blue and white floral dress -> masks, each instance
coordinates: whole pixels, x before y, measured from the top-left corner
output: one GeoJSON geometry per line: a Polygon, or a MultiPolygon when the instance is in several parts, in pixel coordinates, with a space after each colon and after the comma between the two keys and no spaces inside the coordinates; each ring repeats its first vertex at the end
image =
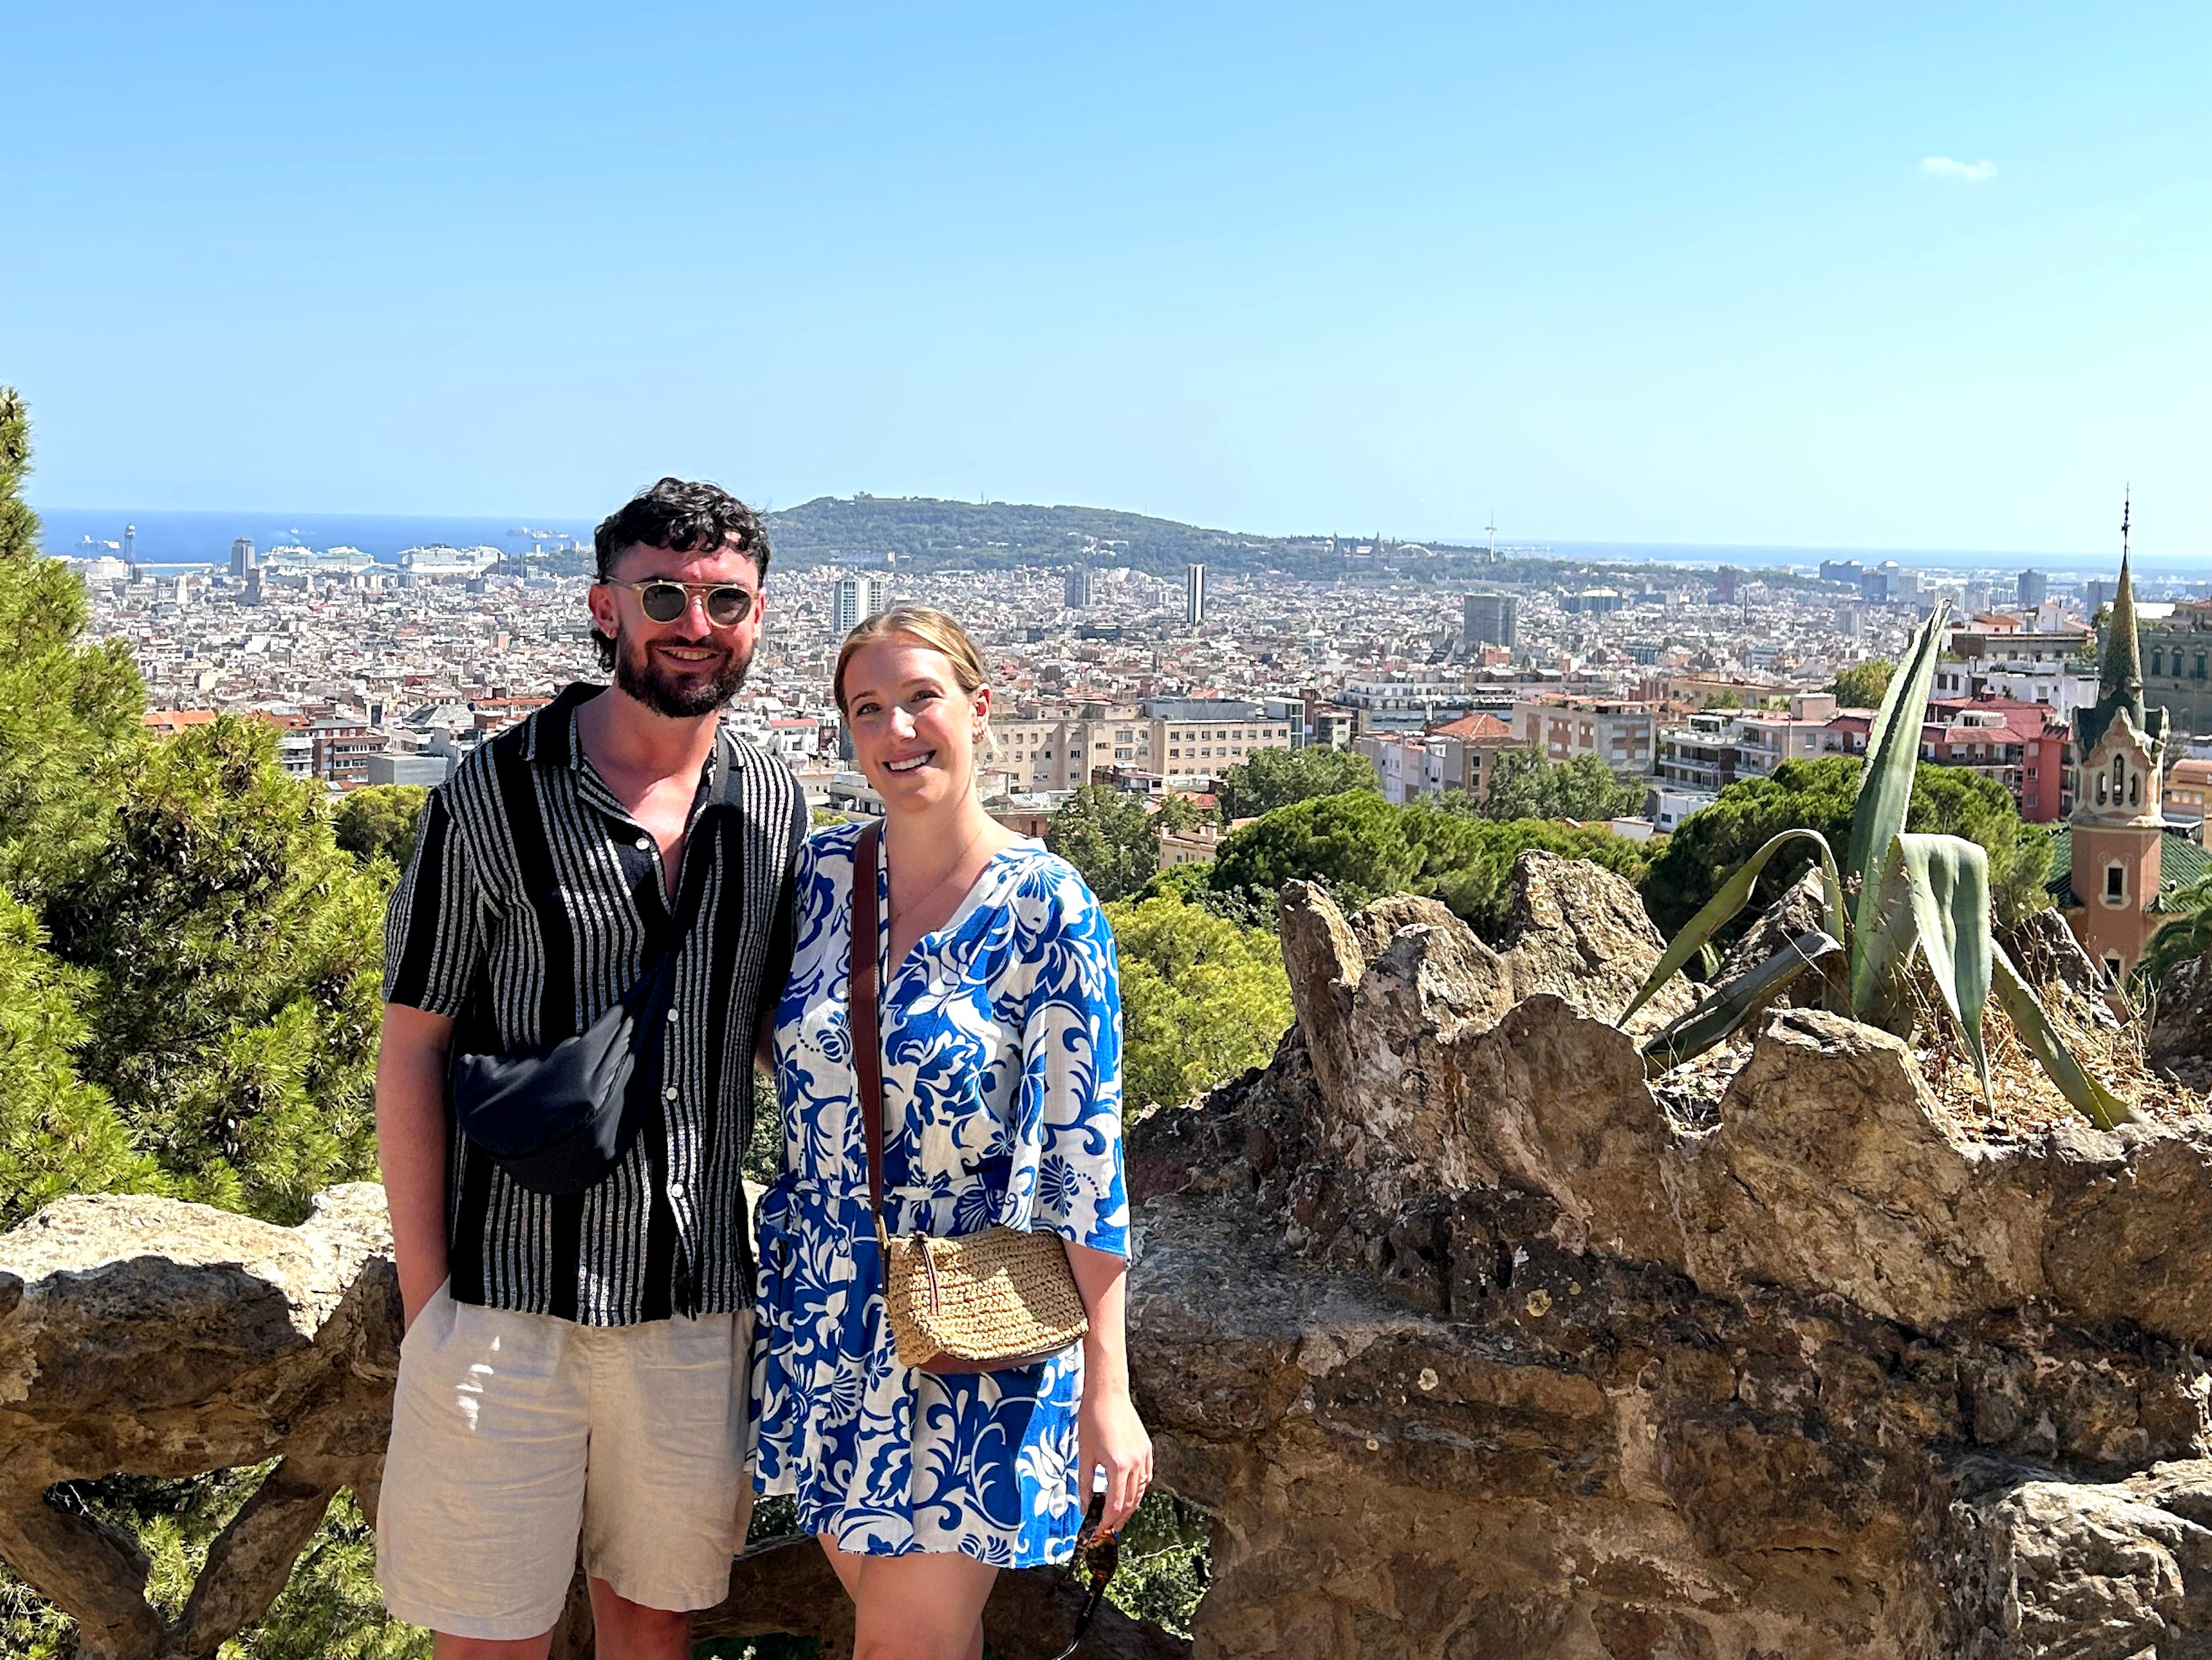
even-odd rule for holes
{"type": "MultiPolygon", "coordinates": [[[[758,1209],[760,1284],[751,1387],[760,1492],[796,1496],[799,1526],[857,1554],[958,1552],[1007,1568],[1066,1560],[1082,1517],[1075,1462],[1083,1362],[1079,1344],[1039,1365],[981,1374],[938,1377],[899,1365],[884,1309],[848,1019],[849,898],[857,824],[811,835],[797,866],[793,971],[777,1010],[773,1048],[784,1133],[783,1171],[758,1209]]],[[[966,1235],[997,1224],[1045,1231],[1098,1250],[1126,1255],[1128,1222],[1121,1140],[1121,1014],[1114,944],[1098,903],[1071,865],[1026,841],[998,852],[951,917],[895,965],[888,963],[888,869],[878,861],[878,937],[886,1222],[898,1234],[966,1235]]]]}

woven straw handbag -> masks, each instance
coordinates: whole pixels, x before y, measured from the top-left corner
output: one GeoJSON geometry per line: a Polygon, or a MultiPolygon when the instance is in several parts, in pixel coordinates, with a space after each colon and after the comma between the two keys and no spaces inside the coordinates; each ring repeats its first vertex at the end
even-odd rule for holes
{"type": "Polygon", "coordinates": [[[884,1222],[881,1055],[876,961],[878,824],[865,828],[855,847],[848,970],[852,1031],[868,1164],[869,1189],[884,1266],[886,1304],[901,1364],[939,1373],[980,1372],[1033,1363],[1066,1347],[1087,1332],[1086,1313],[1060,1237],[999,1225],[977,1235],[887,1238],[884,1222]]]}

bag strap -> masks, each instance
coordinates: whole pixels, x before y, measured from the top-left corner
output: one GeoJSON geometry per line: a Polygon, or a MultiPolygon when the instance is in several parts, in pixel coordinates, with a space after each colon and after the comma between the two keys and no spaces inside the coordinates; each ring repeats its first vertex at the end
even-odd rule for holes
{"type": "Polygon", "coordinates": [[[848,945],[848,1018],[858,1086],[856,1105],[863,1118],[870,1201],[880,1243],[886,1237],[883,1213],[883,1114],[878,978],[878,871],[881,825],[872,822],[863,829],[855,844],[848,945]]]}

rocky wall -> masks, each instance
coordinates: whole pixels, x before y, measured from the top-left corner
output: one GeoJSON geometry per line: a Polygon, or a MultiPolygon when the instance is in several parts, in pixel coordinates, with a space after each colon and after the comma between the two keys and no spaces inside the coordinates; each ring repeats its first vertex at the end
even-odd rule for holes
{"type": "Polygon", "coordinates": [[[1609,1025],[1661,948],[1626,885],[1593,867],[1529,854],[1516,868],[1516,932],[1494,952],[1437,908],[1399,899],[1346,919],[1317,890],[1286,889],[1281,922],[1299,1021],[1268,1069],[1139,1128],[1131,1142],[1144,1229],[1133,1290],[1137,1365],[1168,1480],[1218,1517],[1214,1582],[1195,1632],[1200,1657],[1291,1653],[1474,1660],[1884,1660],[1894,1657],[2212,1657],[2212,1374],[2199,1356],[2212,1316],[2203,1268],[2212,1243],[2212,1134],[2061,1127],[2027,1144],[1986,1146],[1938,1114],[1896,1039],[1808,1008],[1773,1012],[1716,1107],[1655,1095],[1628,1037],[1609,1025]]]}
{"type": "MultiPolygon", "coordinates": [[[[1513,932],[1493,951],[1432,903],[1390,899],[1346,918],[1317,890],[1286,889],[1281,923],[1298,1018],[1270,1067],[1131,1130],[1139,1250],[1131,1284],[1133,1371],[1165,1481],[1215,1517],[1214,1577],[1192,1645],[1199,1657],[1420,1657],[1422,1660],[2137,1660],[2212,1656],[2212,1135],[2201,1125],[2105,1134],[2070,1124],[2001,1145],[1943,1117],[1895,1039],[1805,1007],[1774,1012],[1717,1098],[1651,1085],[1614,1015],[1660,949],[1628,887],[1595,868],[1529,854],[1516,866],[1513,932]]],[[[265,1608],[336,1488],[352,1486],[372,1511],[396,1356],[396,1292],[375,1190],[334,1189],[296,1231],[154,1199],[70,1199],[0,1239],[0,1559],[79,1618],[92,1656],[202,1657],[265,1608]],[[50,1502],[53,1482],[121,1471],[175,1475],[282,1460],[222,1540],[179,1620],[149,1608],[136,1548],[50,1502]]],[[[842,1652],[850,1618],[817,1554],[803,1545],[745,1560],[705,1633],[803,1632],[842,1652]]],[[[987,1620],[1006,1660],[1043,1655],[1072,1617],[1072,1586],[1044,1573],[1006,1576],[987,1620]]],[[[1188,1650],[1158,1630],[1109,1618],[1091,1652],[1160,1659],[1188,1650]]],[[[556,1652],[588,1652],[588,1614],[574,1597],[556,1652]]],[[[1638,1028],[1682,1006],[1678,988],[1638,1028]]]]}

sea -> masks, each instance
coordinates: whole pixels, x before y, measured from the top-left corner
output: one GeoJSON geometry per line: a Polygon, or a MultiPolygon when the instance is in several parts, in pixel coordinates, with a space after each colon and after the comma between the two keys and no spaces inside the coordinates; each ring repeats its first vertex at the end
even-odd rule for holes
{"type": "Polygon", "coordinates": [[[237,512],[40,507],[42,550],[52,556],[76,556],[85,538],[121,544],[126,526],[136,526],[135,547],[139,563],[161,575],[216,565],[227,569],[233,540],[246,536],[262,552],[275,545],[299,544],[320,551],[336,546],[356,547],[380,562],[392,562],[407,548],[444,543],[458,547],[493,546],[510,553],[527,553],[537,544],[573,538],[589,544],[593,520],[526,516],[498,519],[468,515],[385,515],[244,511],[237,512]]]}

